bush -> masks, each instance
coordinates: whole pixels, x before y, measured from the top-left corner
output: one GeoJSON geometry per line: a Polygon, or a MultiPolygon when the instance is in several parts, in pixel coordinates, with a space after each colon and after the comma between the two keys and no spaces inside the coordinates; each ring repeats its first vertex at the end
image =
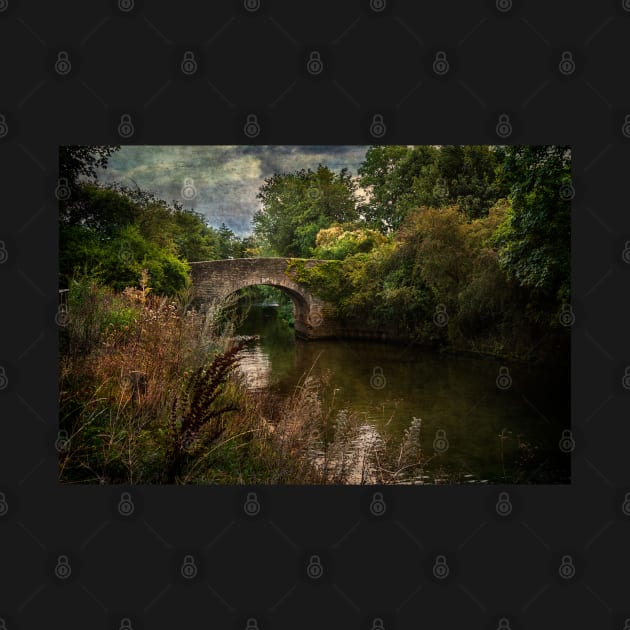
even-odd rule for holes
{"type": "Polygon", "coordinates": [[[311,264],[307,259],[292,259],[287,265],[285,272],[287,276],[306,287],[319,297],[334,303],[343,298],[347,290],[347,284],[342,261],[333,260],[311,264]]]}
{"type": "Polygon", "coordinates": [[[349,256],[361,252],[366,253],[386,242],[387,238],[375,230],[364,228],[358,228],[351,225],[335,225],[327,229],[320,229],[316,238],[316,246],[313,251],[314,258],[343,260],[349,256]]]}

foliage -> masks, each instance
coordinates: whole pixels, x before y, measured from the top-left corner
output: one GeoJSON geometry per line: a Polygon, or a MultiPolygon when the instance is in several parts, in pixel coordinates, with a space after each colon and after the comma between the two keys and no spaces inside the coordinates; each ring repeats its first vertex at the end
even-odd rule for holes
{"type": "Polygon", "coordinates": [[[173,224],[171,233],[176,250],[181,257],[190,262],[218,259],[223,247],[217,231],[207,224],[203,215],[191,210],[175,207],[172,214],[173,224]]]}
{"type": "Polygon", "coordinates": [[[413,193],[414,178],[421,173],[422,169],[434,162],[438,151],[434,146],[407,146],[391,145],[389,146],[373,146],[368,149],[365,159],[358,171],[360,186],[369,192],[368,198],[361,206],[361,211],[368,225],[385,233],[399,228],[410,208],[416,207],[417,201],[413,193]]]}
{"type": "Polygon", "coordinates": [[[486,216],[490,207],[508,192],[507,182],[500,176],[499,168],[504,152],[488,146],[472,145],[443,145],[438,151],[434,162],[421,170],[413,183],[413,194],[419,206],[441,207],[448,206],[456,206],[461,213],[470,219],[486,216]]]}
{"type": "Polygon", "coordinates": [[[468,146],[446,145],[438,147],[422,146],[372,146],[368,151],[364,162],[359,170],[361,186],[369,191],[368,200],[362,205],[361,210],[369,225],[384,232],[399,230],[411,210],[424,206],[433,207],[455,206],[469,219],[485,216],[492,205],[507,192],[506,185],[497,172],[503,153],[493,147],[472,145],[468,146]]]}
{"type": "Polygon", "coordinates": [[[505,148],[506,155],[502,170],[503,176],[511,185],[511,210],[497,232],[496,242],[499,247],[499,260],[502,267],[523,286],[534,289],[539,300],[552,300],[557,310],[570,299],[570,198],[562,192],[571,182],[571,152],[568,146],[515,146],[505,148]]]}
{"type": "Polygon", "coordinates": [[[73,198],[80,188],[81,182],[97,179],[97,169],[106,169],[111,155],[121,148],[117,145],[61,145],[59,149],[59,175],[60,181],[66,184],[70,193],[67,199],[63,198],[61,204],[62,211],[73,198]]]}
{"type": "Polygon", "coordinates": [[[313,257],[321,259],[334,259],[341,260],[349,256],[361,252],[367,253],[375,247],[383,244],[387,240],[384,236],[375,230],[359,227],[353,224],[347,224],[341,225],[335,224],[329,228],[321,229],[316,236],[316,246],[313,251],[313,257]]]}
{"type": "MultiPolygon", "coordinates": [[[[404,339],[431,346],[532,359],[532,348],[537,347],[537,358],[556,360],[567,355],[558,348],[567,348],[568,334],[558,323],[555,304],[536,300],[529,287],[522,285],[500,265],[497,237],[512,213],[511,203],[505,199],[496,203],[484,217],[470,220],[455,206],[436,208],[423,208],[409,212],[404,222],[390,240],[383,237],[379,245],[368,252],[358,252],[325,264],[309,265],[305,259],[289,263],[289,272],[296,280],[324,299],[330,300],[338,306],[338,312],[348,324],[353,322],[356,327],[384,331],[387,337],[404,339]],[[436,313],[445,318],[441,325],[436,324],[436,313]]],[[[322,244],[335,243],[343,232],[334,228],[320,233],[322,244]]]]}
{"type": "Polygon", "coordinates": [[[150,278],[144,273],[141,289],[128,288],[122,293],[116,292],[91,276],[79,276],[69,284],[67,325],[61,332],[60,385],[60,428],[68,433],[72,447],[60,458],[60,476],[65,481],[101,481],[109,483],[157,482],[163,480],[168,467],[170,414],[175,397],[187,402],[188,385],[194,370],[220,353],[221,340],[208,337],[206,320],[200,313],[185,310],[185,304],[152,294],[148,285],[150,278]]]}
{"type": "Polygon", "coordinates": [[[159,294],[173,294],[185,287],[188,281],[188,265],[168,250],[145,238],[136,225],[130,224],[121,228],[107,239],[101,239],[95,230],[82,226],[71,226],[60,231],[60,271],[68,277],[81,270],[89,270],[100,277],[105,284],[119,290],[138,283],[143,269],[148,269],[152,278],[154,291],[159,294]]]}
{"type": "Polygon", "coordinates": [[[212,336],[214,313],[203,314],[143,289],[130,288],[119,294],[90,277],[81,277],[70,285],[68,326],[63,330],[59,396],[60,428],[68,434],[67,445],[59,455],[59,480],[69,483],[166,483],[345,483],[362,479],[361,454],[356,441],[361,431],[360,417],[347,412],[338,415],[332,406],[324,405],[323,384],[306,375],[291,396],[283,400],[249,393],[235,372],[239,352],[247,342],[212,336]],[[124,308],[134,315],[127,323],[113,326],[109,324],[124,308]]]}
{"type": "Polygon", "coordinates": [[[337,173],[324,166],[320,165],[315,171],[304,169],[286,174],[276,174],[266,179],[257,196],[263,206],[254,216],[253,220],[255,236],[266,250],[276,255],[284,256],[305,257],[310,256],[319,230],[325,228],[336,222],[341,223],[357,219],[357,213],[354,195],[356,186],[346,168],[337,173]]]}
{"type": "Polygon", "coordinates": [[[305,259],[294,259],[288,262],[285,274],[323,299],[334,303],[342,299],[348,290],[348,286],[344,274],[344,267],[342,261],[330,260],[314,264],[305,259]]]}
{"type": "Polygon", "coordinates": [[[181,395],[173,398],[170,429],[166,453],[167,467],[167,482],[174,483],[181,473],[186,457],[200,442],[207,444],[215,443],[226,429],[225,414],[236,409],[232,402],[215,405],[224,391],[227,378],[239,359],[239,353],[248,344],[248,339],[233,344],[227,351],[217,354],[208,365],[202,365],[194,370],[183,386],[181,395]]]}
{"type": "Polygon", "coordinates": [[[184,288],[188,281],[188,262],[251,255],[254,245],[251,239],[239,239],[224,223],[217,230],[207,224],[202,214],[184,208],[177,202],[169,204],[149,192],[116,184],[103,186],[96,179],[98,169],[106,167],[108,158],[118,147],[65,146],[60,148],[60,174],[68,180],[72,195],[60,199],[60,272],[66,282],[78,271],[88,270],[99,275],[104,283],[119,290],[137,283],[142,269],[149,269],[155,293],[173,295],[184,288]]]}

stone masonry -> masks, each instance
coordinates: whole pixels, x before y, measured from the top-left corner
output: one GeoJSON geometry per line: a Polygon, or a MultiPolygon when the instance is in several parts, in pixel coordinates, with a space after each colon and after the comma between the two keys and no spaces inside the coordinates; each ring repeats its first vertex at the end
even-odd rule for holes
{"type": "MultiPolygon", "coordinates": [[[[195,300],[202,305],[222,301],[235,292],[251,285],[270,285],[283,290],[293,302],[295,310],[295,334],[303,338],[310,339],[338,337],[341,331],[335,316],[335,306],[317,297],[285,273],[292,258],[242,258],[190,263],[195,300]]],[[[311,260],[306,265],[316,265],[325,261],[311,260]]]]}

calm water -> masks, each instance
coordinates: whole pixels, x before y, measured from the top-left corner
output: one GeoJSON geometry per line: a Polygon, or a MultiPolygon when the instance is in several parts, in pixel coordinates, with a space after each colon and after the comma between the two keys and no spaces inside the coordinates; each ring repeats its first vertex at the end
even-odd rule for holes
{"type": "Polygon", "coordinates": [[[260,339],[246,350],[240,368],[252,390],[268,388],[279,394],[289,393],[309,369],[314,377],[328,375],[335,391],[334,404],[337,409],[351,409],[363,415],[365,422],[400,436],[414,417],[422,418],[422,445],[425,453],[433,454],[435,436],[448,439],[448,449],[430,463],[434,476],[456,473],[461,481],[565,483],[570,481],[570,456],[559,449],[562,432],[570,427],[570,377],[568,368],[542,368],[497,360],[444,355],[427,350],[383,343],[342,340],[305,341],[294,338],[293,331],[273,310],[254,307],[236,332],[246,335],[260,335],[260,339]],[[504,390],[497,388],[497,378],[501,367],[508,367],[511,386],[504,390]]]}

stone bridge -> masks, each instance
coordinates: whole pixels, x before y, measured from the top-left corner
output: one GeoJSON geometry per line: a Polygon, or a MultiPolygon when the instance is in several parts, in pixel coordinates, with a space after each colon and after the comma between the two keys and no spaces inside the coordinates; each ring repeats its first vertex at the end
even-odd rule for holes
{"type": "MultiPolygon", "coordinates": [[[[284,291],[293,302],[295,314],[295,334],[307,340],[339,336],[340,330],[335,315],[335,305],[320,299],[286,273],[288,266],[293,259],[289,258],[242,258],[190,263],[195,301],[202,304],[222,301],[232,294],[246,287],[256,285],[271,285],[284,291]]],[[[305,266],[310,267],[327,262],[319,260],[308,260],[305,266]]]]}

